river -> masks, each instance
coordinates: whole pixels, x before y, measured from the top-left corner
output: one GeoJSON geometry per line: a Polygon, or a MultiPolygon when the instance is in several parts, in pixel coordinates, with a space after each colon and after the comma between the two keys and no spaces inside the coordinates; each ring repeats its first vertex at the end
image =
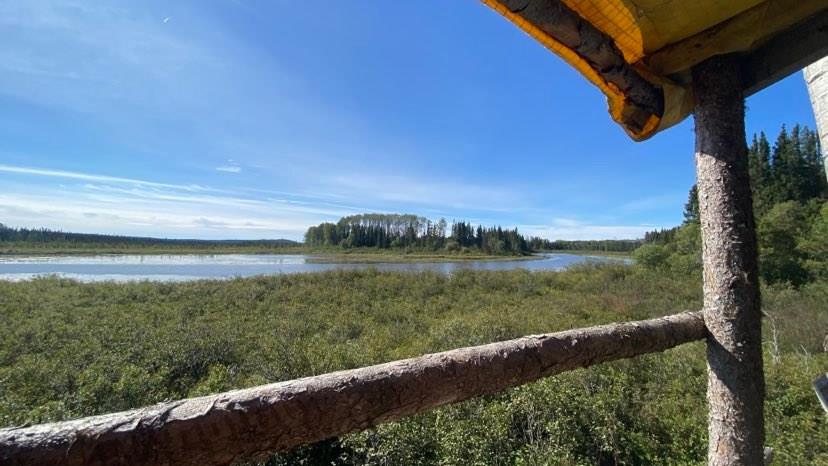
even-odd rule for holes
{"type": "Polygon", "coordinates": [[[332,270],[351,270],[374,269],[382,271],[401,271],[412,272],[429,270],[444,273],[451,273],[458,270],[502,270],[525,269],[531,271],[558,271],[574,265],[591,262],[621,261],[629,263],[629,259],[555,253],[542,255],[532,260],[475,260],[452,262],[426,262],[410,261],[399,263],[324,263],[314,262],[315,256],[304,255],[249,254],[183,255],[101,255],[77,256],[0,256],[0,280],[13,281],[29,280],[36,277],[53,275],[85,282],[108,281],[185,281],[203,279],[224,279],[239,277],[317,272],[332,270]]]}

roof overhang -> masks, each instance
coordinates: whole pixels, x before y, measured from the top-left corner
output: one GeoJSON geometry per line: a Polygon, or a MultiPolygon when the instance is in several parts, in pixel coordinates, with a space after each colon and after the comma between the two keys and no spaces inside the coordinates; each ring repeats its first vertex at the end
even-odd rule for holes
{"type": "Polygon", "coordinates": [[[828,54],[828,0],[692,0],[482,0],[574,67],[607,96],[611,116],[636,140],[642,140],[685,119],[693,110],[690,70],[697,64],[716,55],[735,53],[744,54],[744,92],[749,96],[828,54]]]}

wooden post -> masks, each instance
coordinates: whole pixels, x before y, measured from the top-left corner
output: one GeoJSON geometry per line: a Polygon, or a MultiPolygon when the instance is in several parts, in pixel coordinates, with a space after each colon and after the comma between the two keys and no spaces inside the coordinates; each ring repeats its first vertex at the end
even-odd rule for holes
{"type": "Polygon", "coordinates": [[[764,384],[761,339],[761,322],[756,239],[748,172],[744,123],[744,101],[740,59],[733,55],[710,58],[693,68],[693,87],[695,98],[696,147],[695,155],[702,235],[704,271],[704,318],[709,332],[707,349],[708,369],[709,435],[708,465],[751,466],[763,464],[764,425],[763,414],[764,384]]]}

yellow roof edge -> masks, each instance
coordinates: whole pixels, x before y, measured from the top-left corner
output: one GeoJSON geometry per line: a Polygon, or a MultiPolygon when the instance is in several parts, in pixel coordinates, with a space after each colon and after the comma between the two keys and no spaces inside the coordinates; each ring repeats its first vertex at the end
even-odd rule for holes
{"type": "Polygon", "coordinates": [[[533,24],[517,14],[512,12],[497,0],[480,0],[485,4],[496,11],[551,51],[562,58],[602,91],[608,99],[608,110],[611,116],[625,131],[631,138],[637,141],[645,140],[655,134],[662,125],[661,116],[647,113],[644,124],[638,129],[630,123],[632,116],[640,116],[641,110],[630,104],[624,93],[614,85],[603,79],[597,71],[592,68],[590,64],[575,52],[552,37],[533,24]]]}

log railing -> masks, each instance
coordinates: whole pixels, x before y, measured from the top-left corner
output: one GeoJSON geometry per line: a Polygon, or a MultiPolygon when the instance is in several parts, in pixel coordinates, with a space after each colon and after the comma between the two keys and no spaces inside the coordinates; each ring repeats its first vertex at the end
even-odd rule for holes
{"type": "Polygon", "coordinates": [[[474,397],[493,393],[569,370],[665,350],[681,344],[705,338],[707,332],[701,312],[688,312],[655,319],[578,329],[459,349],[352,370],[343,371],[202,397],[163,403],[140,409],[61,422],[0,430],[0,465],[222,465],[244,460],[260,459],[272,453],[355,431],[474,397]]]}

